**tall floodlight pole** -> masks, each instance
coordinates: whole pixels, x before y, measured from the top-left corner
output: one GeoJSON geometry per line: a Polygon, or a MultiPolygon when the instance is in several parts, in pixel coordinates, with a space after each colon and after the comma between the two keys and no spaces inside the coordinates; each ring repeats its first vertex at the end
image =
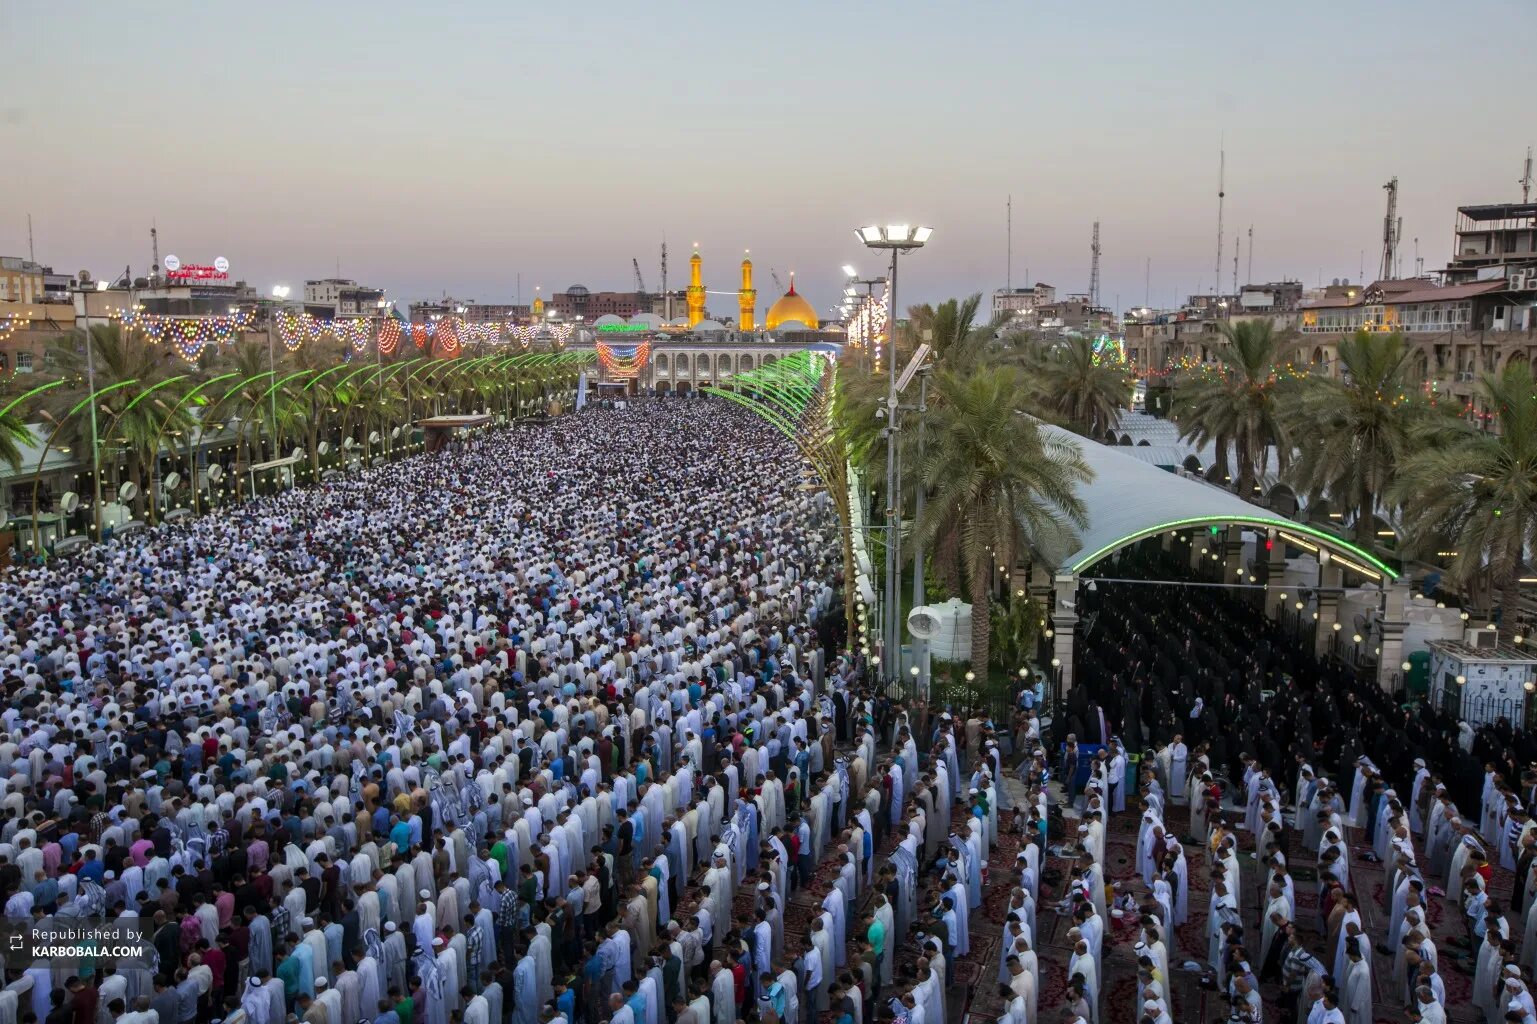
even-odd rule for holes
{"type": "Polygon", "coordinates": [[[889,250],[891,255],[888,298],[888,330],[890,341],[887,363],[888,391],[885,413],[886,418],[887,466],[886,543],[882,651],[882,678],[889,683],[900,679],[900,642],[899,585],[900,573],[899,416],[897,375],[895,371],[895,336],[897,313],[898,255],[924,246],[933,229],[903,224],[856,228],[856,236],[869,248],[889,250]]]}
{"type": "MultiPolygon", "coordinates": [[[[89,307],[89,291],[82,289],[82,302],[81,311],[84,327],[91,434],[91,447],[93,474],[93,513],[96,536],[99,541],[102,535],[102,502],[100,456],[94,362],[94,346],[91,330],[89,307]]],[[[105,290],[106,282],[98,282],[97,291],[105,290]]],[[[35,520],[38,513],[34,505],[33,514],[35,520]]]]}

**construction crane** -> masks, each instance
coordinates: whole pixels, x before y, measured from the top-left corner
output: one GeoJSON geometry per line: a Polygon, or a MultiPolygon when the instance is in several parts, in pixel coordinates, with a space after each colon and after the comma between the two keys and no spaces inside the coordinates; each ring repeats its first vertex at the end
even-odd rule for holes
{"type": "Polygon", "coordinates": [[[632,263],[634,271],[637,293],[643,295],[648,294],[648,290],[643,279],[641,271],[638,263],[638,259],[632,257],[632,263]]]}
{"type": "Polygon", "coordinates": [[[777,274],[777,270],[771,267],[770,270],[771,277],[777,290],[781,293],[785,293],[787,290],[777,274]]]}

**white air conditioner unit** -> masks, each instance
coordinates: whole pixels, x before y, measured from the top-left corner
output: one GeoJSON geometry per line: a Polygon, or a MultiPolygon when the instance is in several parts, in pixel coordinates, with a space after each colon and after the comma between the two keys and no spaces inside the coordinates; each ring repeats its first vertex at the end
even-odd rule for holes
{"type": "Polygon", "coordinates": [[[1522,273],[1512,274],[1510,286],[1512,290],[1537,290],[1537,269],[1530,269],[1522,273]]]}
{"type": "Polygon", "coordinates": [[[1517,271],[1511,273],[1507,279],[1507,285],[1509,289],[1514,291],[1527,290],[1529,278],[1526,271],[1517,271]]]}
{"type": "Polygon", "coordinates": [[[1465,629],[1465,644],[1475,650],[1495,650],[1498,645],[1498,632],[1495,628],[1465,629]]]}

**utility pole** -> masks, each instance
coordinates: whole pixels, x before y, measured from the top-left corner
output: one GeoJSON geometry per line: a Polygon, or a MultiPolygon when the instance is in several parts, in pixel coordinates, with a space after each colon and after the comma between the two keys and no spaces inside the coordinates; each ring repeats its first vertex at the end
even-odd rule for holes
{"type": "Polygon", "coordinates": [[[35,252],[33,235],[32,217],[30,213],[27,216],[29,261],[35,262],[35,252]]]}
{"type": "Polygon", "coordinates": [[[1220,293],[1220,283],[1223,265],[1225,178],[1225,137],[1219,154],[1219,177],[1217,231],[1217,246],[1214,279],[1214,292],[1220,293]]]}
{"type": "Polygon", "coordinates": [[[1238,293],[1238,271],[1240,255],[1240,244],[1241,240],[1239,236],[1235,236],[1235,243],[1233,261],[1233,295],[1236,297],[1238,293]]]}
{"type": "Polygon", "coordinates": [[[1253,253],[1253,227],[1251,223],[1248,229],[1248,253],[1247,276],[1248,280],[1246,283],[1253,284],[1254,280],[1252,271],[1253,253]]]}
{"type": "Polygon", "coordinates": [[[1518,182],[1522,188],[1522,204],[1529,202],[1530,191],[1533,181],[1533,148],[1528,147],[1524,164],[1523,176],[1518,182]]]}
{"type": "Polygon", "coordinates": [[[1006,269],[1006,291],[1012,292],[1012,196],[1009,195],[1006,206],[1006,224],[1007,246],[1006,269]]]}

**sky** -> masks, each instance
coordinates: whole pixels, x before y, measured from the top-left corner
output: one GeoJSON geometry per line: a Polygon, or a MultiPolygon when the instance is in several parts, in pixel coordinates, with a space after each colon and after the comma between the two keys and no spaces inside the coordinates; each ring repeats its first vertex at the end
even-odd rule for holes
{"type": "MultiPolygon", "coordinates": [[[[650,289],[659,288],[659,244],[669,243],[669,287],[686,285],[689,246],[701,245],[708,288],[734,291],[744,249],[756,263],[761,308],[774,296],[771,267],[831,316],[846,262],[874,277],[881,262],[852,233],[858,224],[900,222],[932,226],[932,241],[900,264],[900,306],[1043,280],[1063,292],[1088,290],[1092,223],[1101,222],[1103,303],[1166,306],[1214,286],[1219,152],[1226,150],[1223,288],[1231,288],[1235,237],[1242,238],[1239,280],[1252,280],[1360,278],[1377,276],[1387,179],[1399,177],[1405,273],[1413,273],[1416,237],[1428,270],[1449,258],[1456,205],[1518,200],[1521,163],[1537,136],[1537,69],[1515,43],[1537,27],[1533,0],[1250,3],[1128,0],[935,3],[783,0],[770,4],[641,2],[237,2],[81,4],[66,14],[51,0],[3,0],[0,20],[0,255],[26,255],[30,213],[37,259],[60,270],[143,274],[150,261],[149,226],[158,225],[161,251],[200,264],[220,256],[259,289],[337,274],[384,288],[399,303],[443,296],[499,303],[582,284],[594,290],[631,290],[635,258],[650,289]],[[1012,195],[1013,257],[1009,274],[1004,209],[1012,195]]],[[[711,297],[712,312],[734,312],[734,299],[711,297]]]]}

